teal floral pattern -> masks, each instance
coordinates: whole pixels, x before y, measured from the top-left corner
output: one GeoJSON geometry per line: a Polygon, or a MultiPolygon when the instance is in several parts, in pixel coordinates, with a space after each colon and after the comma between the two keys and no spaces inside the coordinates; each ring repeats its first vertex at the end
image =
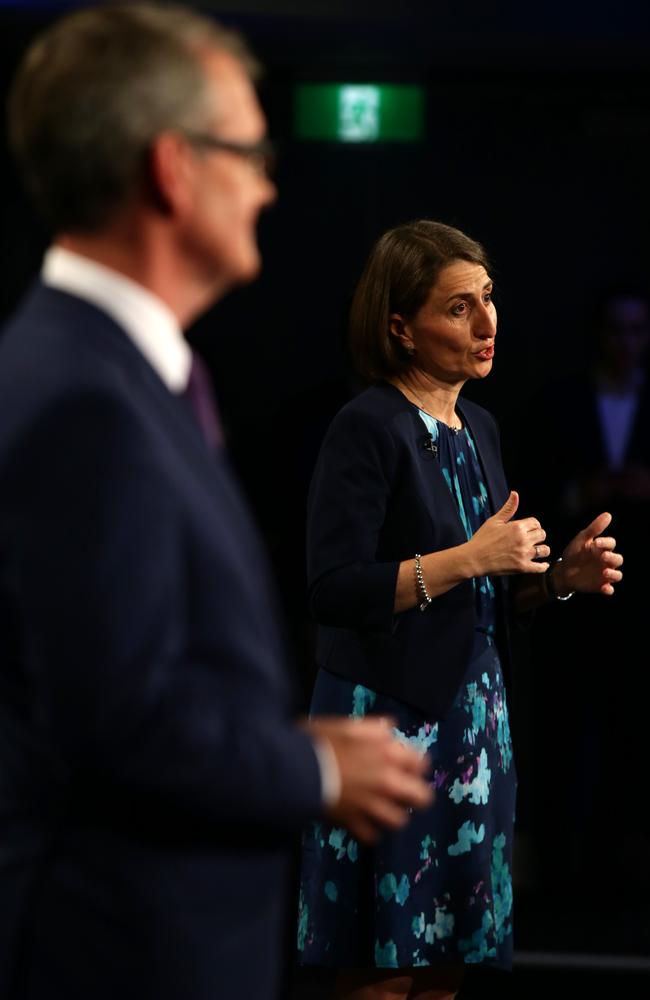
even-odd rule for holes
{"type": "MultiPolygon", "coordinates": [[[[395,736],[431,757],[436,799],[429,811],[415,813],[406,830],[384,834],[373,848],[362,847],[345,831],[314,822],[304,836],[298,927],[298,950],[301,963],[341,966],[414,967],[449,961],[510,967],[512,951],[512,846],[516,782],[505,690],[494,634],[494,588],[488,576],[474,579],[477,620],[473,653],[452,708],[445,720],[427,719],[399,701],[321,670],[318,674],[312,702],[312,714],[389,715],[396,720],[395,736]]],[[[479,458],[467,428],[457,433],[423,413],[419,414],[436,446],[440,469],[455,500],[468,540],[491,512],[479,458]]]]}

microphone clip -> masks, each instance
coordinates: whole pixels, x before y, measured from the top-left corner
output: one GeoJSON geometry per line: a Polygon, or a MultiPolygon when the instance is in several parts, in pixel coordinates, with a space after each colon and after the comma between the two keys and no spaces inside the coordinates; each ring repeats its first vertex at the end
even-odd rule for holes
{"type": "Polygon", "coordinates": [[[437,457],[438,453],[438,447],[431,434],[425,434],[420,440],[420,448],[423,452],[427,453],[426,457],[437,457]]]}

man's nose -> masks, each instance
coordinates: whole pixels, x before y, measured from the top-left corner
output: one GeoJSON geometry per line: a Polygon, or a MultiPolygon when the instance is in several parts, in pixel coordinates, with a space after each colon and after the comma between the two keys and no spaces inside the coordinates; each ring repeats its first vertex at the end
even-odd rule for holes
{"type": "Polygon", "coordinates": [[[275,183],[267,176],[262,177],[263,187],[261,201],[263,206],[269,206],[277,201],[278,195],[278,189],[275,183]]]}

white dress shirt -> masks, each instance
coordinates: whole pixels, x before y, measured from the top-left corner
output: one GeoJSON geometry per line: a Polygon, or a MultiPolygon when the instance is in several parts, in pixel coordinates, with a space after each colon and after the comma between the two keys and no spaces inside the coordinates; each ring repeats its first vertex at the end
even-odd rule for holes
{"type": "Polygon", "coordinates": [[[184,337],[176,316],[164,302],[141,285],[110,268],[58,246],[53,246],[46,252],[41,274],[44,284],[76,296],[98,307],[118,323],[172,393],[182,393],[187,386],[192,360],[191,350],[184,337]]]}
{"type": "Polygon", "coordinates": [[[634,388],[621,393],[599,391],[597,398],[597,403],[602,432],[610,470],[616,470],[622,468],[637,409],[639,400],[638,389],[634,388]]]}

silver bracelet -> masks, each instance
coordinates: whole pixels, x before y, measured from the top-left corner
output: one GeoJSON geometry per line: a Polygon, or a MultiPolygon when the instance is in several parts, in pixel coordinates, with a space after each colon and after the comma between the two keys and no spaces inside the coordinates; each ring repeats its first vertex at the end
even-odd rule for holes
{"type": "Polygon", "coordinates": [[[557,592],[552,576],[553,569],[563,560],[560,556],[547,571],[544,577],[544,579],[548,596],[552,599],[563,601],[569,600],[575,593],[574,589],[564,596],[560,596],[557,592]]]}
{"type": "Polygon", "coordinates": [[[431,603],[432,599],[429,595],[427,590],[422,571],[421,560],[421,555],[417,553],[415,555],[415,565],[416,587],[423,599],[419,606],[419,611],[425,611],[431,603]]]}

